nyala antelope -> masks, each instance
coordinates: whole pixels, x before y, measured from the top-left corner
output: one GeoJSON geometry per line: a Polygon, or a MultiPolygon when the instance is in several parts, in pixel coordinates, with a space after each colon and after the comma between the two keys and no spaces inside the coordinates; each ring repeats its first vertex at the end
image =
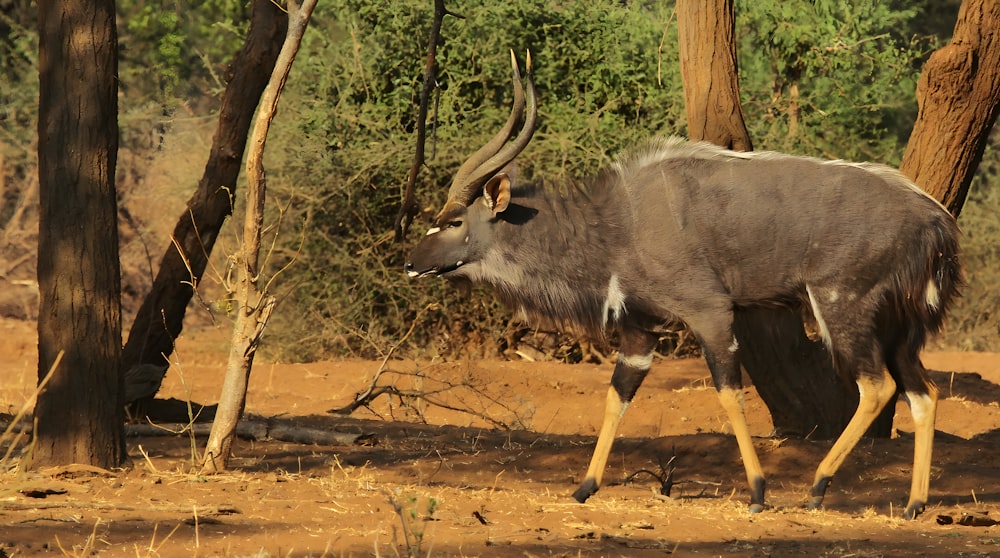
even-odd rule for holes
{"type": "Polygon", "coordinates": [[[598,176],[560,191],[518,184],[509,165],[530,141],[536,121],[536,96],[528,57],[523,83],[512,52],[514,108],[502,130],[458,169],[445,205],[404,266],[409,277],[441,276],[452,281],[489,284],[502,300],[532,320],[571,324],[598,338],[614,327],[620,338],[619,354],[608,393],[603,423],[585,479],[572,496],[582,503],[597,491],[622,416],[650,368],[661,325],[680,318],[697,337],[736,438],[749,484],[751,513],[764,509],[765,479],[747,426],[733,321],[735,308],[779,305],[809,312],[839,372],[856,382],[861,398],[856,412],[815,473],[809,508],[818,508],[836,471],[880,412],[902,388],[915,422],[915,452],[906,519],[917,516],[927,503],[937,392],[918,356],[928,333],[936,332],[962,281],[958,260],[958,227],[948,211],[897,171],[883,165],[832,161],[768,152],[743,153],[675,138],[658,138],[624,154],[598,176]],[[524,124],[512,141],[513,130],[523,116],[524,124]]]}

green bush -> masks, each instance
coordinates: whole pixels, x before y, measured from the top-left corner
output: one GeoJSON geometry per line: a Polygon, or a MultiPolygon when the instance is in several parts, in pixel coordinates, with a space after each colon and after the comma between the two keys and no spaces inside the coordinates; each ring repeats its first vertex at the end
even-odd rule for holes
{"type": "Polygon", "coordinates": [[[737,27],[740,38],[741,90],[747,123],[755,147],[828,158],[879,162],[898,165],[917,111],[914,95],[921,60],[933,50],[936,41],[908,33],[918,15],[916,3],[844,2],[837,0],[766,0],[758,2],[737,2],[737,27]]]}
{"type": "Polygon", "coordinates": [[[523,64],[528,49],[534,60],[534,80],[540,93],[540,121],[531,147],[518,159],[522,175],[553,182],[595,171],[610,160],[610,155],[654,133],[676,133],[684,111],[675,49],[657,50],[666,28],[668,45],[674,42],[669,9],[570,2],[555,10],[548,1],[449,6],[464,17],[445,19],[438,56],[440,86],[429,121],[428,162],[417,181],[423,211],[403,245],[391,242],[392,225],[413,156],[416,106],[422,81],[430,19],[429,3],[409,0],[387,4],[346,1],[320,4],[283,99],[282,115],[271,144],[296,145],[296,149],[268,155],[277,189],[291,201],[285,220],[304,225],[303,247],[290,271],[292,288],[284,310],[276,314],[281,346],[294,347],[295,358],[352,355],[372,357],[401,342],[414,325],[402,348],[408,354],[493,353],[502,342],[509,317],[486,293],[460,294],[441,282],[409,282],[402,272],[403,258],[431,214],[441,205],[454,169],[478,145],[496,132],[508,115],[512,97],[508,52],[513,47],[523,64]]]}
{"type": "MultiPolygon", "coordinates": [[[[462,18],[446,17],[438,52],[439,76],[429,117],[427,160],[416,185],[422,211],[405,242],[394,244],[391,231],[413,156],[416,107],[422,81],[433,5],[425,0],[380,1],[332,0],[319,3],[283,95],[266,154],[273,222],[282,219],[268,264],[273,271],[291,264],[274,285],[282,300],[268,335],[283,358],[301,360],[342,356],[375,357],[393,348],[410,356],[472,353],[488,355],[510,347],[525,331],[485,290],[458,293],[442,281],[408,281],[402,272],[403,259],[443,200],[452,175],[463,159],[502,126],[512,102],[508,50],[532,53],[541,117],[532,144],[518,159],[522,178],[556,184],[595,172],[620,151],[654,134],[685,134],[673,2],[447,2],[462,18]]],[[[929,37],[928,3],[821,0],[741,0],[736,3],[741,91],[745,116],[755,148],[845,159],[898,163],[915,115],[914,87],[922,60],[940,43],[929,37]]],[[[207,0],[185,4],[121,0],[119,7],[122,150],[133,156],[119,158],[119,178],[138,189],[148,160],[179,107],[199,116],[221,90],[225,65],[240,46],[249,14],[246,2],[207,0]]],[[[32,15],[0,16],[0,155],[4,156],[1,224],[5,225],[29,188],[34,162],[37,39],[32,15]]],[[[990,150],[961,219],[969,287],[953,313],[943,343],[967,348],[997,347],[998,286],[996,152],[990,150]]],[[[580,359],[578,345],[561,353],[580,359]]]]}
{"type": "Polygon", "coordinates": [[[1000,152],[997,148],[999,138],[994,134],[959,217],[959,224],[963,231],[961,260],[964,266],[967,284],[951,310],[942,335],[936,342],[936,346],[965,350],[1000,350],[1000,156],[1000,152]]]}

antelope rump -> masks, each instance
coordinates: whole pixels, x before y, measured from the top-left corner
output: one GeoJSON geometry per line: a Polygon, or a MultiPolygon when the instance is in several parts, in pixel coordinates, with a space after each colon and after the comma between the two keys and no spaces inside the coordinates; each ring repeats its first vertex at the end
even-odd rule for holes
{"type": "Polygon", "coordinates": [[[937,392],[918,356],[928,334],[936,332],[962,281],[958,258],[958,227],[946,209],[897,171],[886,166],[822,160],[770,152],[743,153],[675,138],[656,138],[624,154],[598,176],[560,190],[518,184],[509,165],[531,140],[538,109],[528,56],[523,83],[513,54],[514,109],[502,130],[458,169],[445,205],[404,266],[409,277],[439,276],[453,281],[489,284],[501,299],[533,321],[573,325],[598,338],[615,329],[621,342],[607,397],[604,420],[586,476],[573,495],[581,503],[597,491],[620,420],[651,366],[659,332],[664,324],[681,319],[697,337],[738,444],[750,489],[750,512],[764,509],[765,479],[749,433],[744,407],[737,343],[732,330],[734,309],[759,305],[793,307],[811,315],[839,373],[856,382],[861,400],[855,413],[816,471],[809,507],[819,508],[833,475],[886,404],[901,390],[915,420],[915,446],[911,490],[903,517],[914,518],[927,503],[937,392]],[[524,123],[516,137],[509,139],[523,115],[524,123]]]}

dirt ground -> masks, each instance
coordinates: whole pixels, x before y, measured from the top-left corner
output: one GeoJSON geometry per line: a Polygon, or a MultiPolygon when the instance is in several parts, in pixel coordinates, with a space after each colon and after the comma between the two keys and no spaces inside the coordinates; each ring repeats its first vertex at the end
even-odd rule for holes
{"type": "MultiPolygon", "coordinates": [[[[611,458],[605,486],[584,505],[569,497],[585,470],[599,425],[611,366],[516,362],[324,362],[290,365],[258,361],[251,379],[247,411],[255,421],[295,432],[339,432],[362,435],[355,444],[296,443],[286,434],[236,442],[234,471],[209,478],[192,472],[206,437],[165,432],[129,436],[130,470],[106,471],[72,468],[24,473],[13,456],[0,473],[0,556],[666,556],[1000,556],[1000,468],[1000,354],[931,352],[924,357],[942,392],[929,507],[915,522],[899,519],[907,495],[912,451],[911,423],[905,405],[899,404],[894,439],[861,442],[835,479],[821,512],[803,509],[813,472],[830,442],[771,438],[767,411],[751,387],[747,389],[748,412],[768,482],[768,510],[754,516],[747,513],[748,491],[738,452],[702,360],[658,361],[629,411],[611,458]],[[381,369],[380,383],[418,390],[432,400],[384,395],[347,417],[327,411],[348,404],[381,369]],[[661,496],[654,475],[672,456],[675,469],[670,497],[661,496]]],[[[218,398],[229,332],[221,328],[185,332],[159,397],[210,403],[218,398]]],[[[0,326],[0,412],[14,414],[32,395],[36,372],[34,323],[3,319],[0,326]]]]}

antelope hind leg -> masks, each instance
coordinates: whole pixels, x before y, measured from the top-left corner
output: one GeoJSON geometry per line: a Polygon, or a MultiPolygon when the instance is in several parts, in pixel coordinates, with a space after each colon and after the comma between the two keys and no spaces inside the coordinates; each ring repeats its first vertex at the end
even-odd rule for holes
{"type": "Polygon", "coordinates": [[[895,395],[896,384],[887,371],[883,370],[881,375],[860,377],[857,381],[859,392],[859,402],[857,410],[847,425],[817,469],[814,479],[808,509],[813,510],[821,507],[827,489],[839,467],[886,405],[895,395]]]}
{"type": "Polygon", "coordinates": [[[715,315],[709,315],[708,319],[702,320],[700,329],[693,320],[688,322],[692,329],[699,332],[704,356],[711,372],[721,405],[726,412],[739,448],[751,494],[750,513],[758,513],[764,510],[766,481],[750,433],[745,411],[740,365],[737,359],[738,343],[732,332],[732,316],[730,312],[724,320],[715,315]]]}
{"type": "Polygon", "coordinates": [[[928,393],[916,393],[906,392],[906,396],[915,424],[914,453],[914,460],[910,493],[908,503],[903,515],[903,519],[913,519],[922,512],[928,499],[933,441],[935,430],[935,423],[937,396],[937,390],[931,384],[928,393]]]}
{"type": "Polygon", "coordinates": [[[892,354],[887,362],[891,373],[897,378],[901,386],[914,421],[914,455],[910,494],[906,509],[903,513],[903,519],[913,519],[923,511],[928,499],[932,453],[938,395],[938,390],[930,379],[917,354],[903,349],[892,354]]]}

